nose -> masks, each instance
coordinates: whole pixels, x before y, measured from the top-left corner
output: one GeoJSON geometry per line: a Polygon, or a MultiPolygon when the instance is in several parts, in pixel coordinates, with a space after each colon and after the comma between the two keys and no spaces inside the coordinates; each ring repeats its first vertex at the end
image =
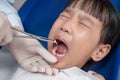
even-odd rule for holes
{"type": "Polygon", "coordinates": [[[68,21],[69,22],[65,22],[60,28],[60,30],[65,32],[66,33],[71,34],[72,32],[72,26],[70,22],[68,21]]]}

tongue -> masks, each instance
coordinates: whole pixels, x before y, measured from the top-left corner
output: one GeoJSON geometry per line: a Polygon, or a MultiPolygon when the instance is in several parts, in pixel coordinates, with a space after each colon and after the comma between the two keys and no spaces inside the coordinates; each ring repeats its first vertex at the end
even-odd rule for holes
{"type": "Polygon", "coordinates": [[[57,53],[60,54],[65,54],[63,53],[67,52],[67,47],[66,46],[62,44],[63,45],[58,45],[57,48],[57,53]]]}

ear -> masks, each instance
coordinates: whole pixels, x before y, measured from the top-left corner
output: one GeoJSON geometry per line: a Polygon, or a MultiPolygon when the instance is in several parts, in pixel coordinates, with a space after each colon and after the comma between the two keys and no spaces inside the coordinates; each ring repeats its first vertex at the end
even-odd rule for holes
{"type": "Polygon", "coordinates": [[[101,60],[102,59],[108,54],[111,48],[112,47],[108,44],[100,44],[92,55],[91,58],[94,60],[92,61],[96,61],[96,62],[101,60]]]}

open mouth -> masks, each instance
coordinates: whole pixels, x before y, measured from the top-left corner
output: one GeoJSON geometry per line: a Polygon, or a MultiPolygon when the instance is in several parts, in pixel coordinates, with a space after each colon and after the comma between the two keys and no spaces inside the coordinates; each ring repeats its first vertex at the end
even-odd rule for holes
{"type": "Polygon", "coordinates": [[[62,59],[66,54],[68,51],[68,47],[66,43],[62,40],[58,39],[56,39],[56,42],[58,43],[54,43],[53,46],[53,53],[56,57],[58,60],[62,59]]]}

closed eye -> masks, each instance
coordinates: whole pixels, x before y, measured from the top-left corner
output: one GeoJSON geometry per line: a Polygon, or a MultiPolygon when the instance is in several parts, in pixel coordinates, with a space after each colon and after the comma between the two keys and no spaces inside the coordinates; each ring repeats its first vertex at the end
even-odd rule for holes
{"type": "Polygon", "coordinates": [[[88,28],[90,27],[81,21],[79,21],[79,24],[84,27],[88,28]]]}
{"type": "Polygon", "coordinates": [[[62,13],[61,13],[59,17],[63,19],[69,19],[70,17],[70,15],[68,13],[64,12],[62,13]]]}

